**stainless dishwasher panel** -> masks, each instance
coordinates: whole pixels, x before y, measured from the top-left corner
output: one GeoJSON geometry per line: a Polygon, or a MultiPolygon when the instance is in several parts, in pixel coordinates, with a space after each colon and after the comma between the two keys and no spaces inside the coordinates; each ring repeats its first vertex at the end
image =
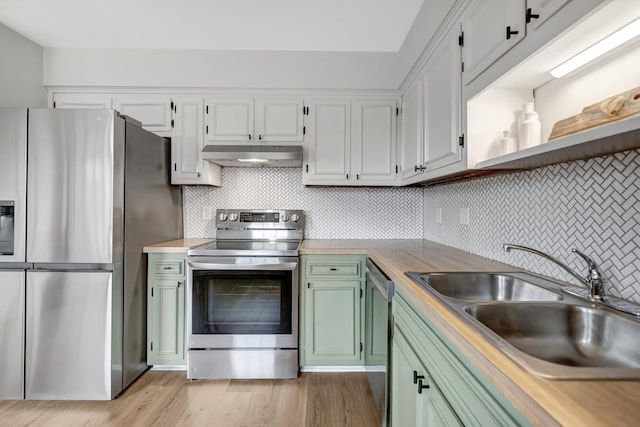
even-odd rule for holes
{"type": "Polygon", "coordinates": [[[367,258],[366,267],[365,335],[365,369],[367,373],[367,377],[376,407],[382,419],[384,427],[388,424],[389,397],[390,393],[388,381],[390,370],[390,359],[389,355],[390,341],[390,320],[389,315],[391,311],[390,305],[394,291],[393,283],[371,260],[367,258]]]}
{"type": "Polygon", "coordinates": [[[27,297],[25,379],[25,399],[71,400],[111,400],[122,388],[122,357],[113,361],[112,346],[113,293],[112,280],[113,273],[106,271],[97,272],[89,271],[77,272],[28,271],[26,291],[27,297]]]}
{"type": "Polygon", "coordinates": [[[7,399],[17,400],[23,399],[24,347],[25,292],[25,270],[19,270],[0,270],[0,289],[2,293],[0,300],[0,400],[7,399]]]}

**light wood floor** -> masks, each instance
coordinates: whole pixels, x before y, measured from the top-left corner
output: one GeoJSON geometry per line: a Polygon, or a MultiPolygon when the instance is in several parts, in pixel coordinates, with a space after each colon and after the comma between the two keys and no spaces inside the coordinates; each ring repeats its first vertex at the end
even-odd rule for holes
{"type": "Polygon", "coordinates": [[[132,426],[213,426],[220,427],[235,426],[250,427],[273,426],[336,426],[381,426],[381,420],[378,415],[364,373],[302,373],[297,380],[194,380],[187,380],[185,371],[148,371],[126,390],[118,399],[108,402],[74,401],[0,401],[0,426],[7,426],[132,426]]]}

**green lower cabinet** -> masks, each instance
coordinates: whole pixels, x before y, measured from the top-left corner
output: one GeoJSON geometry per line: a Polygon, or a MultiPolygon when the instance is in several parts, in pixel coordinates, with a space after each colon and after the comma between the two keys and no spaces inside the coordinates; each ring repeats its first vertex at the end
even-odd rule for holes
{"type": "Polygon", "coordinates": [[[427,370],[421,363],[419,358],[400,330],[396,328],[392,349],[392,363],[393,389],[391,397],[392,419],[391,426],[452,426],[463,425],[431,378],[427,370]]]}
{"type": "Polygon", "coordinates": [[[364,364],[363,345],[364,322],[362,318],[364,314],[364,263],[367,257],[346,255],[333,256],[317,255],[302,255],[300,306],[300,363],[301,367],[312,366],[355,366],[364,364]]]}
{"type": "Polygon", "coordinates": [[[185,336],[185,295],[186,277],[185,272],[186,254],[161,254],[151,253],[149,257],[149,268],[147,298],[147,360],[149,365],[186,365],[185,336]]]}
{"type": "Polygon", "coordinates": [[[497,390],[493,384],[470,363],[427,318],[417,312],[400,292],[396,291],[393,301],[393,330],[391,388],[391,414],[392,426],[397,427],[412,425],[525,426],[531,425],[527,419],[497,390]],[[429,389],[422,389],[422,394],[430,395],[433,390],[437,391],[431,398],[415,397],[418,392],[418,385],[413,383],[414,370],[417,376],[424,376],[423,385],[429,385],[429,389]]]}
{"type": "Polygon", "coordinates": [[[365,295],[365,309],[364,313],[365,319],[365,351],[364,355],[365,361],[365,366],[369,367],[378,366],[383,369],[386,363],[387,347],[388,343],[387,328],[388,314],[387,301],[371,281],[367,281],[365,295]]]}

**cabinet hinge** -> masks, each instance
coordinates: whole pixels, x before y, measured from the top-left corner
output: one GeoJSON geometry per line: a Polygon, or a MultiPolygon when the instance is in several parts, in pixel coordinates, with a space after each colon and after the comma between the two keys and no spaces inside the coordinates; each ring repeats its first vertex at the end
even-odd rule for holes
{"type": "Polygon", "coordinates": [[[306,171],[308,174],[309,170],[309,166],[310,165],[306,164],[306,171]]]}
{"type": "Polygon", "coordinates": [[[205,133],[208,134],[208,125],[206,125],[205,128],[205,133]]]}
{"type": "Polygon", "coordinates": [[[306,126],[303,126],[303,135],[306,135],[306,126]]]}
{"type": "Polygon", "coordinates": [[[207,104],[206,109],[206,114],[209,114],[209,109],[207,104]]]}
{"type": "Polygon", "coordinates": [[[460,37],[459,35],[458,42],[459,46],[464,46],[464,32],[461,32],[460,37]]]}
{"type": "Polygon", "coordinates": [[[150,351],[153,352],[153,342],[151,342],[150,345],[150,351]]]}
{"type": "Polygon", "coordinates": [[[151,297],[155,296],[154,295],[154,289],[152,286],[151,291],[151,297]]]}
{"type": "Polygon", "coordinates": [[[360,298],[363,298],[363,291],[361,287],[360,290],[360,298]]]}
{"type": "Polygon", "coordinates": [[[461,65],[461,72],[464,72],[464,62],[462,62],[461,65]]]}
{"type": "Polygon", "coordinates": [[[364,343],[360,342],[360,351],[362,354],[363,350],[363,344],[364,343]]]}
{"type": "Polygon", "coordinates": [[[53,104],[53,108],[56,108],[56,103],[54,100],[53,104]]]}
{"type": "Polygon", "coordinates": [[[399,166],[397,165],[395,165],[395,173],[398,174],[399,170],[399,166]]]}
{"type": "Polygon", "coordinates": [[[396,117],[400,116],[399,115],[399,108],[396,108],[396,117]]]}
{"type": "Polygon", "coordinates": [[[463,134],[459,136],[459,146],[464,147],[465,138],[464,134],[463,134]]]}
{"type": "Polygon", "coordinates": [[[174,102],[172,101],[171,100],[170,105],[171,110],[175,109],[174,108],[174,102]]]}
{"type": "Polygon", "coordinates": [[[174,128],[174,119],[171,119],[171,128],[174,128]]]}

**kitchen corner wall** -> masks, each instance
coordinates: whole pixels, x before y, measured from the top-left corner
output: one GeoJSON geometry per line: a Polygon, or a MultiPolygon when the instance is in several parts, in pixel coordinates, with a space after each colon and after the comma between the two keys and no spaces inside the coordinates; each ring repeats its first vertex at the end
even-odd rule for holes
{"type": "Polygon", "coordinates": [[[575,248],[589,255],[601,267],[611,294],[640,302],[640,149],[609,156],[561,164],[523,172],[428,188],[424,195],[424,238],[549,276],[557,277],[570,282],[576,281],[560,268],[538,256],[520,251],[503,252],[502,246],[504,242],[516,243],[543,251],[559,259],[581,274],[587,272],[586,264],[570,250],[575,248]],[[468,208],[470,213],[469,225],[460,224],[460,210],[468,208]],[[442,223],[436,222],[437,209],[442,209],[442,223]]]}
{"type": "Polygon", "coordinates": [[[244,168],[224,167],[222,172],[222,187],[184,186],[184,211],[185,237],[216,237],[215,220],[203,220],[203,211],[212,208],[214,217],[216,208],[247,209],[303,209],[306,215],[305,238],[314,239],[422,239],[423,188],[309,187],[302,186],[302,168],[244,168]]]}

